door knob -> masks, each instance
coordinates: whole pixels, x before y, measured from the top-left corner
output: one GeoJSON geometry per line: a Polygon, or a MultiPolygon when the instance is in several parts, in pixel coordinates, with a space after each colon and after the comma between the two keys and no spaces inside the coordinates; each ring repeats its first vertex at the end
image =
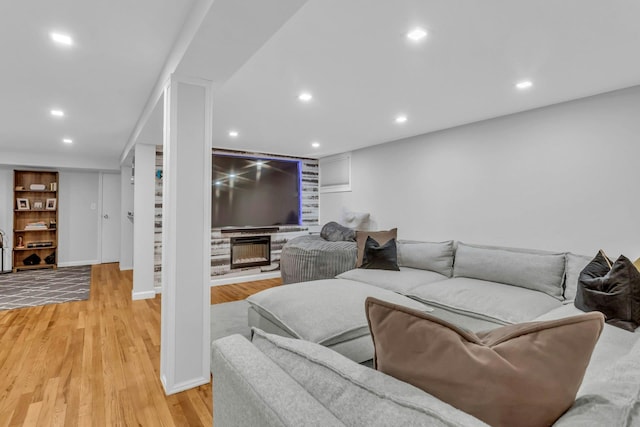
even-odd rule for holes
{"type": "Polygon", "coordinates": [[[107,214],[106,214],[102,217],[105,219],[109,219],[109,215],[107,214]]]}

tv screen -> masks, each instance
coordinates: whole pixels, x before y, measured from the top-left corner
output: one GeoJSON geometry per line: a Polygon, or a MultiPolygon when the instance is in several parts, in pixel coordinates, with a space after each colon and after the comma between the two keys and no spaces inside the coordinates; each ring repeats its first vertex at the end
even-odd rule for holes
{"type": "Polygon", "coordinates": [[[212,164],[212,228],[237,227],[289,225],[300,225],[300,194],[299,161],[235,156],[214,154],[212,164]]]}

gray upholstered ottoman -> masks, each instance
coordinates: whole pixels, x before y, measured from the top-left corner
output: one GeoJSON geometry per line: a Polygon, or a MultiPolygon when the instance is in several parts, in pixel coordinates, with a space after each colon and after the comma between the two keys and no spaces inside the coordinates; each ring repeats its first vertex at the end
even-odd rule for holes
{"type": "Polygon", "coordinates": [[[365,300],[369,296],[423,311],[432,311],[430,307],[389,290],[383,289],[360,282],[342,279],[329,279],[301,283],[294,286],[279,286],[262,291],[247,298],[250,305],[248,312],[248,322],[250,327],[256,327],[269,333],[311,341],[325,346],[359,363],[372,359],[374,351],[365,311],[365,300]]]}
{"type": "Polygon", "coordinates": [[[355,242],[346,241],[329,242],[318,235],[296,237],[288,242],[282,247],[280,265],[283,284],[287,284],[333,278],[337,275],[354,268],[356,263],[357,248],[355,242]]]}

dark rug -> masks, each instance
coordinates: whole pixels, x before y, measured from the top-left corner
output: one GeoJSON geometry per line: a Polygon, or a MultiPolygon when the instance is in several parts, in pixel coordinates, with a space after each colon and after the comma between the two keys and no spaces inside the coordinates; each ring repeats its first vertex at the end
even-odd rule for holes
{"type": "Polygon", "coordinates": [[[8,274],[0,275],[0,310],[4,310],[61,303],[65,302],[87,300],[89,296],[91,275],[91,266],[79,266],[77,267],[66,267],[55,270],[45,270],[23,271],[8,274]]]}

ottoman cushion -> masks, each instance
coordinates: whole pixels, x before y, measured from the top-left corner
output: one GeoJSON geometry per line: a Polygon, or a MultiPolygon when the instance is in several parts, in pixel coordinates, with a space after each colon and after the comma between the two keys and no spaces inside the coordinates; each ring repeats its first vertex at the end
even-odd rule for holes
{"type": "MultiPolygon", "coordinates": [[[[427,311],[432,310],[423,304],[393,292],[360,282],[340,279],[328,279],[302,283],[291,286],[270,288],[248,297],[247,300],[255,311],[292,336],[327,346],[332,346],[369,335],[369,330],[364,307],[365,299],[370,296],[419,310],[427,311]]],[[[368,354],[357,356],[358,361],[370,360],[373,356],[372,347],[367,349],[368,354]]]]}
{"type": "MultiPolygon", "coordinates": [[[[404,267],[400,267],[400,271],[379,270],[357,269],[350,270],[340,274],[337,278],[356,281],[365,283],[402,294],[406,294],[413,289],[424,284],[443,281],[449,279],[445,276],[433,271],[404,267]]],[[[446,282],[441,285],[446,287],[446,282]]]]}

